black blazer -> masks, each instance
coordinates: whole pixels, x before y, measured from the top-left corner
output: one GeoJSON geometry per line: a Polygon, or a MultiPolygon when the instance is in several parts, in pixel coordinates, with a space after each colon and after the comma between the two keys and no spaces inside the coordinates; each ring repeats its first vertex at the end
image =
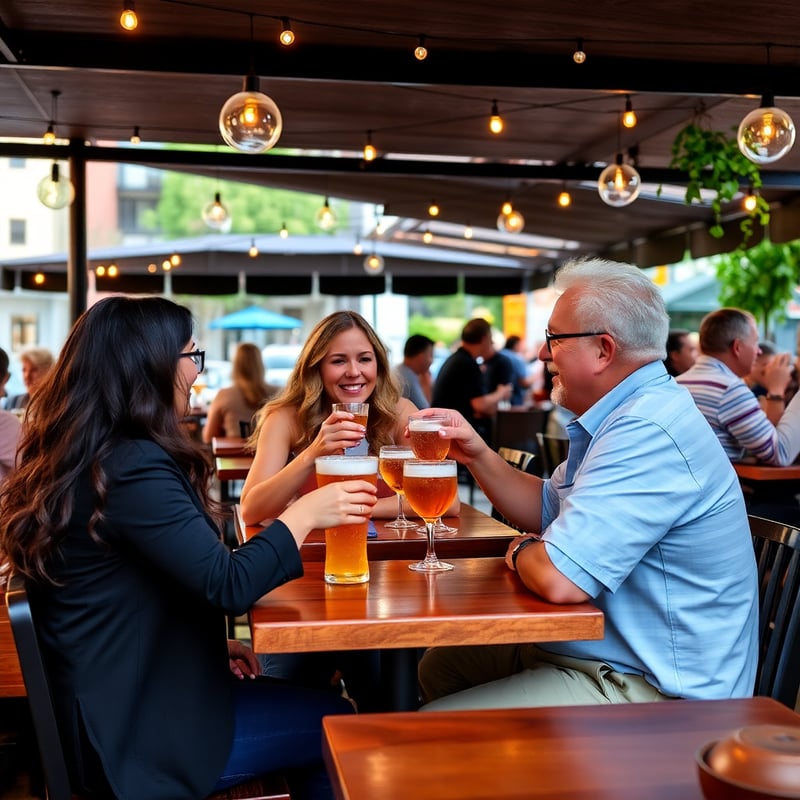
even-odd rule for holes
{"type": "Polygon", "coordinates": [[[227,648],[226,614],[243,614],[255,600],[276,586],[302,575],[302,565],[294,539],[284,524],[276,522],[234,552],[229,551],[180,468],[159,446],[149,441],[122,441],[105,465],[110,478],[100,545],[87,534],[87,521],[93,507],[88,476],[82,481],[64,545],[50,566],[61,586],[39,585],[33,589],[34,609],[48,663],[63,737],[71,744],[71,764],[77,789],[102,785],[97,758],[116,797],[128,800],[195,800],[211,792],[226,762],[234,733],[227,648]]]}

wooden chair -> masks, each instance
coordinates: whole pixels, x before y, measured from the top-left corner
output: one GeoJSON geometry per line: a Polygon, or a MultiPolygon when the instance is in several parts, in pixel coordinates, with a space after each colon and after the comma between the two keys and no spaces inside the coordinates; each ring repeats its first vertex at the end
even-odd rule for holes
{"type": "Polygon", "coordinates": [[[750,515],[749,520],[756,555],[759,587],[759,655],[754,695],[771,697],[793,709],[795,708],[800,687],[800,530],[784,523],[750,515]]]}
{"type": "MultiPolygon", "coordinates": [[[[536,474],[536,467],[535,469],[536,458],[535,454],[528,451],[504,447],[500,447],[497,452],[507,463],[519,470],[536,474]]],[[[516,530],[523,531],[520,527],[503,516],[499,510],[492,506],[491,516],[516,530]]]]}
{"type": "MultiPolygon", "coordinates": [[[[18,575],[11,575],[7,583],[6,598],[10,621],[18,653],[36,737],[48,800],[80,800],[80,796],[72,792],[64,752],[60,738],[46,671],[23,578],[18,575]]],[[[285,778],[278,773],[273,773],[212,795],[206,800],[291,800],[285,778]]]]}
{"type": "Polygon", "coordinates": [[[536,437],[540,455],[543,465],[543,477],[549,477],[558,465],[567,459],[569,444],[569,440],[548,435],[544,433],[537,433],[536,437]]]}

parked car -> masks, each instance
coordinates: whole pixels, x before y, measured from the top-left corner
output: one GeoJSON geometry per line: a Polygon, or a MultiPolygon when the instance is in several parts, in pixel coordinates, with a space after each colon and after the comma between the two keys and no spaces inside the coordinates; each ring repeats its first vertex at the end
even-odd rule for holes
{"type": "Polygon", "coordinates": [[[268,383],[278,386],[285,386],[302,350],[302,345],[298,344],[290,345],[273,344],[265,346],[262,350],[262,355],[266,371],[266,379],[268,383]]]}

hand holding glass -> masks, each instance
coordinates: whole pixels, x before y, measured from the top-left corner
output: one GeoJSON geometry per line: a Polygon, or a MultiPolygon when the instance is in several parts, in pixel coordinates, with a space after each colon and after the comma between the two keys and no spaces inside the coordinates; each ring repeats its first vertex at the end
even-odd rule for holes
{"type": "Polygon", "coordinates": [[[457,493],[457,462],[453,460],[430,461],[418,460],[407,460],[403,462],[404,482],[404,490],[407,500],[416,513],[425,520],[427,539],[427,553],[423,561],[410,564],[409,569],[425,573],[453,570],[453,565],[439,560],[434,551],[435,521],[453,502],[457,493]]]}
{"type": "Polygon", "coordinates": [[[405,460],[416,458],[414,452],[410,447],[398,445],[381,446],[379,457],[380,457],[379,466],[381,475],[386,484],[397,494],[398,502],[398,515],[394,521],[386,523],[386,527],[396,529],[417,528],[417,523],[407,519],[403,511],[402,498],[404,494],[403,485],[403,465],[405,460]]]}
{"type": "MultiPolygon", "coordinates": [[[[362,425],[366,430],[368,419],[369,403],[334,403],[332,407],[333,412],[344,411],[354,415],[353,422],[362,425]]],[[[346,448],[345,453],[348,449],[352,450],[355,448],[346,448]]]]}
{"type": "MultiPolygon", "coordinates": [[[[450,446],[450,441],[439,436],[439,430],[451,424],[451,417],[446,414],[432,414],[428,415],[410,415],[408,425],[410,443],[417,458],[427,460],[442,460],[447,457],[450,446]]],[[[447,525],[438,517],[435,522],[435,532],[440,534],[449,533],[455,533],[457,529],[447,525]]],[[[419,529],[419,533],[426,533],[426,529],[424,525],[419,529]]]]}
{"type": "MultiPolygon", "coordinates": [[[[369,580],[367,549],[368,519],[361,523],[340,526],[325,529],[326,548],[324,577],[325,583],[336,584],[347,584],[364,583],[369,580]]],[[[319,487],[338,481],[364,480],[377,485],[378,458],[369,456],[323,456],[315,459],[317,483],[319,487]]]]}

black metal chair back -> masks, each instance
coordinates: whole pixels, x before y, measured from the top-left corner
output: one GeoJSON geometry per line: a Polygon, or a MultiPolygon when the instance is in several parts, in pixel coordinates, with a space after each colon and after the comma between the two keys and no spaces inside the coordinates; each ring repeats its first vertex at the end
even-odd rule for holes
{"type": "MultiPolygon", "coordinates": [[[[537,460],[535,454],[527,451],[504,447],[500,447],[497,452],[507,463],[519,470],[533,474],[538,474],[536,468],[537,460]]],[[[491,516],[516,530],[522,530],[520,527],[503,516],[499,510],[492,506],[491,516]]]]}
{"type": "Polygon", "coordinates": [[[754,694],[758,696],[768,696],[794,709],[800,687],[800,530],[784,523],[750,515],[749,520],[757,562],[759,593],[759,659],[754,694]]]}
{"type": "Polygon", "coordinates": [[[39,645],[24,580],[21,575],[11,574],[8,580],[6,591],[6,600],[10,622],[21,667],[46,784],[48,800],[70,800],[73,796],[52,701],[46,670],[39,645]]]}
{"type": "Polygon", "coordinates": [[[567,459],[569,446],[569,439],[559,438],[542,433],[538,433],[536,438],[543,467],[543,477],[549,477],[552,473],[561,463],[567,459]]]}

